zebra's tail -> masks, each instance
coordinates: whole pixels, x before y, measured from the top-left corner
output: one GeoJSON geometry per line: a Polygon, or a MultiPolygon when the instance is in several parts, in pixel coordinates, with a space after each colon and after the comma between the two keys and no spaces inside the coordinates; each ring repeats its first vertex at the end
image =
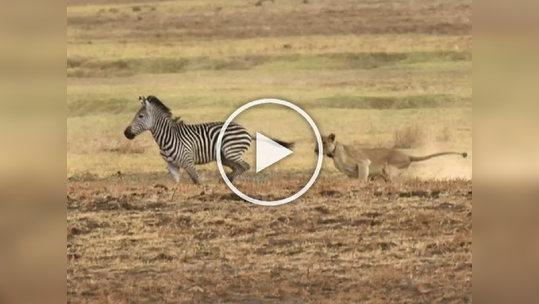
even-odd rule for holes
{"type": "MultiPolygon", "coordinates": [[[[272,140],[282,146],[288,149],[292,149],[294,146],[294,142],[287,142],[279,140],[274,138],[269,138],[272,140]]],[[[251,136],[252,140],[257,140],[256,136],[251,136]]]]}

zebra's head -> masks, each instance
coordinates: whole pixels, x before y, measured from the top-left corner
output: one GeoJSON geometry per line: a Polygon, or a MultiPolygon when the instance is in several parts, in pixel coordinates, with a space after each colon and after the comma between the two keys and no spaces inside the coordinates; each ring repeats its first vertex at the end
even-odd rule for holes
{"type": "Polygon", "coordinates": [[[153,128],[157,115],[164,115],[171,116],[169,109],[163,104],[157,98],[153,96],[148,96],[148,98],[143,96],[139,96],[139,100],[142,107],[138,111],[129,126],[125,129],[124,133],[125,137],[129,139],[134,139],[138,135],[142,133],[147,130],[151,130],[153,128]]]}

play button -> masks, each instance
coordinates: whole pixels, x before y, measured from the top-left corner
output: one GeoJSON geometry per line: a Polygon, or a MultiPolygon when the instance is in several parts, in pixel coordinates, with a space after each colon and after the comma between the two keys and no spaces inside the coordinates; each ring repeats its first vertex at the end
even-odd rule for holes
{"type": "Polygon", "coordinates": [[[256,134],[256,171],[257,173],[277,162],[282,159],[293,153],[294,152],[282,146],[271,139],[258,132],[256,134]]]}
{"type": "MultiPolygon", "coordinates": [[[[278,99],[261,99],[247,103],[232,113],[223,125],[217,139],[216,150],[221,151],[222,142],[225,132],[232,121],[242,112],[254,106],[266,104],[274,104],[287,107],[299,113],[309,124],[315,135],[319,149],[316,168],[313,174],[305,186],[299,191],[289,197],[273,201],[264,201],[248,196],[236,188],[230,181],[227,176],[222,163],[221,153],[216,153],[216,159],[219,171],[226,185],[237,195],[243,199],[254,204],[269,206],[276,206],[288,203],[302,196],[314,183],[321,169],[323,158],[322,141],[319,130],[310,116],[302,109],[290,102],[278,99]]],[[[292,151],[264,135],[256,132],[256,171],[257,173],[272,165],[293,153],[292,151]]],[[[312,149],[308,155],[312,155],[312,149]]]]}

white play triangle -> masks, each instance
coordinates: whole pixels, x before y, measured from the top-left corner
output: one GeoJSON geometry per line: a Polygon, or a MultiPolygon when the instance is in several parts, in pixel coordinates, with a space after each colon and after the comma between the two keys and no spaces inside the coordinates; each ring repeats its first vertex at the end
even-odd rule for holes
{"type": "Polygon", "coordinates": [[[267,137],[257,132],[256,135],[256,171],[257,173],[268,167],[284,158],[293,153],[293,152],[267,137]]]}

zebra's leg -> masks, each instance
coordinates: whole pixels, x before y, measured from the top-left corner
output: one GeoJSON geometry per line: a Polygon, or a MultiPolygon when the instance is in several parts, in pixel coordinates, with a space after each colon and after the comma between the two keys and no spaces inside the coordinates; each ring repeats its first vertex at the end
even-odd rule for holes
{"type": "Polygon", "coordinates": [[[233,171],[227,174],[228,179],[232,182],[236,177],[240,175],[246,171],[250,169],[250,165],[240,157],[232,159],[224,159],[223,164],[231,168],[232,168],[233,171]]]}
{"type": "MultiPolygon", "coordinates": [[[[230,162],[223,156],[222,161],[222,165],[227,167],[231,169],[232,170],[234,170],[234,167],[232,163],[230,162]]],[[[232,172],[228,172],[227,174],[226,172],[226,175],[229,180],[231,180],[231,176],[232,172]]]]}
{"type": "Polygon", "coordinates": [[[185,165],[184,168],[192,180],[196,185],[200,185],[200,178],[198,173],[195,167],[194,163],[189,163],[185,165]]]}
{"type": "Polygon", "coordinates": [[[180,181],[180,173],[179,171],[180,169],[178,165],[173,163],[168,163],[167,162],[168,170],[173,178],[176,182],[177,183],[181,182],[180,181]]]}
{"type": "Polygon", "coordinates": [[[171,197],[171,201],[174,200],[174,197],[179,185],[180,179],[180,174],[179,170],[180,170],[179,166],[173,163],[167,163],[168,169],[168,170],[175,181],[176,183],[171,197]]]}

